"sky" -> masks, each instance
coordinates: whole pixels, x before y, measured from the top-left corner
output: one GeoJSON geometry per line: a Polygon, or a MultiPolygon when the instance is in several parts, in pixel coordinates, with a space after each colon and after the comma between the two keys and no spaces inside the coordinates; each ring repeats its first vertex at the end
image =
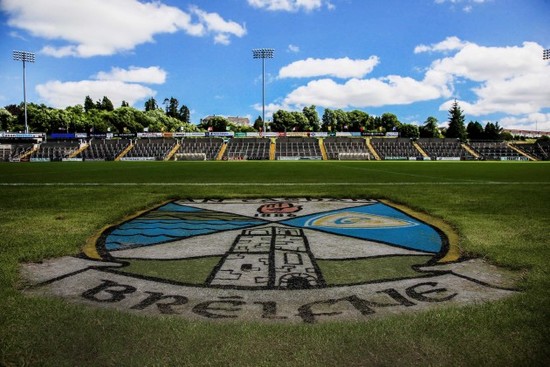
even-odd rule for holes
{"type": "Polygon", "coordinates": [[[266,120],[278,109],[296,111],[315,104],[321,117],[325,108],[364,111],[372,115],[394,112],[402,123],[423,124],[430,115],[446,126],[450,106],[456,98],[465,115],[466,121],[495,122],[506,128],[550,131],[550,60],[543,60],[543,50],[550,48],[550,0],[140,0],[0,0],[0,106],[22,103],[23,99],[23,63],[12,59],[13,49],[36,53],[36,63],[26,63],[27,101],[58,108],[82,104],[88,94],[95,102],[106,96],[118,107],[124,101],[141,110],[146,99],[154,97],[161,106],[165,98],[175,97],[190,109],[193,123],[208,115],[249,117],[253,122],[262,112],[262,60],[252,58],[252,48],[274,48],[274,58],[265,60],[265,90],[266,120]]]}

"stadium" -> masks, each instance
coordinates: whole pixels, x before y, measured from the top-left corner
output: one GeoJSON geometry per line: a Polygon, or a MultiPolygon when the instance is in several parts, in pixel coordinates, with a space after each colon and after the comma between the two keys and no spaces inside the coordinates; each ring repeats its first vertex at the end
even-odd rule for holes
{"type": "Polygon", "coordinates": [[[0,366],[545,366],[549,364],[550,246],[550,120],[548,96],[547,4],[474,0],[440,0],[371,2],[339,0],[247,0],[182,2],[173,0],[75,1],[1,0],[0,53],[14,56],[0,66],[0,157],[0,366]],[[257,49],[258,43],[277,47],[276,58],[272,49],[257,49]]]}

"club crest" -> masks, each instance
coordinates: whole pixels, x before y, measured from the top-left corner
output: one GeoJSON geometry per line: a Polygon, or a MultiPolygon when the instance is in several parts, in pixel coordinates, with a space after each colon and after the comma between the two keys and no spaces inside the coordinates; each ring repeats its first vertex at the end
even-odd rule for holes
{"type": "Polygon", "coordinates": [[[275,199],[176,200],[137,214],[105,229],[86,244],[80,257],[73,258],[63,274],[46,277],[45,265],[29,272],[37,284],[36,290],[62,295],[69,293],[71,298],[80,302],[159,314],[180,314],[192,318],[313,322],[343,319],[363,319],[368,316],[430,307],[450,303],[469,303],[473,293],[476,301],[495,299],[513,293],[506,286],[479,281],[461,270],[465,262],[459,262],[458,237],[449,225],[424,213],[382,200],[324,199],[295,198],[290,199],[275,199]]]}

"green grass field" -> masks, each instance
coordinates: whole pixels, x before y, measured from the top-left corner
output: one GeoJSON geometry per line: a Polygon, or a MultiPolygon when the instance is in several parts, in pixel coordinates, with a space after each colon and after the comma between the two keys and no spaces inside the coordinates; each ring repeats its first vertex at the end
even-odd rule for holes
{"type": "Polygon", "coordinates": [[[541,162],[135,162],[0,164],[0,365],[13,366],[43,365],[50,366],[359,366],[433,365],[460,366],[487,365],[541,366],[550,364],[550,204],[550,164],[541,162]],[[495,264],[524,272],[520,294],[504,300],[486,304],[450,308],[359,322],[324,323],[313,325],[273,325],[250,323],[229,323],[193,322],[177,317],[146,317],[76,305],[57,299],[23,296],[19,289],[24,286],[18,272],[19,263],[79,253],[86,240],[105,226],[131,214],[172,198],[233,197],[305,197],[385,198],[444,219],[459,231],[462,255],[482,257],[495,264]]]}

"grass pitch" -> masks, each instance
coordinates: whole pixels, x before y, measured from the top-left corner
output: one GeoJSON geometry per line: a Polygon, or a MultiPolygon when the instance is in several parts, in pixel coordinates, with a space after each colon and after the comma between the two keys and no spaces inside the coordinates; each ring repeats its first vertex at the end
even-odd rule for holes
{"type": "Polygon", "coordinates": [[[550,361],[549,339],[550,277],[550,240],[548,234],[550,219],[550,163],[482,162],[118,162],[69,163],[0,164],[0,365],[103,366],[145,365],[240,366],[261,366],[468,365],[547,365],[550,361]],[[362,322],[325,323],[317,325],[267,325],[251,323],[214,324],[207,322],[192,322],[172,317],[144,317],[70,304],[62,300],[22,296],[19,290],[23,285],[18,273],[18,263],[78,253],[88,238],[105,226],[131,214],[172,198],[231,197],[305,197],[386,198],[443,219],[459,231],[462,256],[481,256],[493,263],[525,272],[521,293],[505,300],[481,305],[450,308],[362,322]]]}

